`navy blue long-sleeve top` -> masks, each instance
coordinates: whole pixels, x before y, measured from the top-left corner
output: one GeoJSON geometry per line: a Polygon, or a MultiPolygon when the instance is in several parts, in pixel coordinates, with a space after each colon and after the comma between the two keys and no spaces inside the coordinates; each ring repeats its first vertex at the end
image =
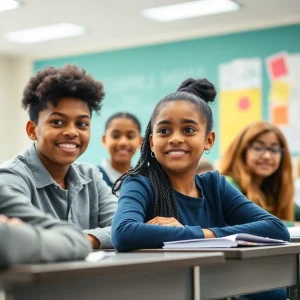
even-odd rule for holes
{"type": "Polygon", "coordinates": [[[184,195],[174,190],[176,199],[179,221],[184,227],[163,226],[151,224],[146,224],[146,222],[153,218],[154,200],[154,196],[149,179],[141,175],[128,177],[123,183],[121,188],[118,207],[113,219],[112,226],[112,241],[115,248],[119,251],[126,251],[143,248],[162,248],[163,242],[189,239],[204,238],[204,234],[201,228],[211,230],[217,238],[233,234],[242,233],[246,233],[266,237],[290,241],[290,237],[287,229],[281,221],[258,206],[248,199],[222,176],[216,171],[195,176],[195,182],[200,191],[202,198],[195,198],[184,195]]]}

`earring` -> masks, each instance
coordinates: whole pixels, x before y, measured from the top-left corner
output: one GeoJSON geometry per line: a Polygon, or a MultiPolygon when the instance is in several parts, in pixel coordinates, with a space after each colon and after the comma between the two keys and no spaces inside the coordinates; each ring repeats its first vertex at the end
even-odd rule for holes
{"type": "Polygon", "coordinates": [[[155,158],[155,156],[154,152],[151,151],[151,157],[155,158]]]}
{"type": "Polygon", "coordinates": [[[206,149],[204,150],[205,154],[209,154],[210,152],[211,151],[206,149]]]}

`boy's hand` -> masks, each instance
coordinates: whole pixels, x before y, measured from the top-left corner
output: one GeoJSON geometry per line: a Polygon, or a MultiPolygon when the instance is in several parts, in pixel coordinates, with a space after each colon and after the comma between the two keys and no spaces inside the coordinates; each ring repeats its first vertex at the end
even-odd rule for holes
{"type": "Polygon", "coordinates": [[[21,219],[17,218],[10,218],[4,215],[0,215],[0,223],[3,223],[13,225],[19,225],[23,224],[23,221],[21,219]]]}
{"type": "Polygon", "coordinates": [[[99,249],[100,245],[100,241],[94,236],[89,234],[87,234],[87,237],[91,244],[94,250],[95,249],[99,249]]]}

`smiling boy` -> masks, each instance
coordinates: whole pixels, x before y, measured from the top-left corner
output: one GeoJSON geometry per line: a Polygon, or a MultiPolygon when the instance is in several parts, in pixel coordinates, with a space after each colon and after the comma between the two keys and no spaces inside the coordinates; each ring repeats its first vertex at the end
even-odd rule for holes
{"type": "Polygon", "coordinates": [[[90,127],[92,112],[100,110],[104,94],[102,83],[95,80],[83,70],[73,65],[68,65],[60,69],[50,67],[38,72],[36,76],[32,77],[24,91],[22,102],[23,108],[28,109],[30,119],[27,124],[26,129],[28,137],[34,142],[31,148],[0,166],[0,180],[6,185],[11,186],[14,194],[24,197],[43,212],[48,213],[57,219],[70,221],[85,232],[93,247],[94,248],[108,248],[112,247],[110,236],[110,227],[112,218],[117,206],[117,199],[112,194],[110,189],[103,180],[98,170],[90,165],[74,162],[87,148],[90,138],[90,127]]]}

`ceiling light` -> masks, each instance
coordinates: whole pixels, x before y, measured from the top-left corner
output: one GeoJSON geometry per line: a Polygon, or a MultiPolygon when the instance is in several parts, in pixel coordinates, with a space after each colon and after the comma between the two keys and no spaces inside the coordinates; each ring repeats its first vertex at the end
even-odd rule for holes
{"type": "Polygon", "coordinates": [[[85,29],[81,26],[73,24],[67,23],[54,24],[56,25],[45,26],[18,31],[6,33],[5,37],[8,41],[20,44],[29,44],[58,39],[76,36],[81,35],[85,33],[85,29]]]}
{"type": "Polygon", "coordinates": [[[239,4],[233,1],[229,0],[201,0],[197,1],[194,1],[177,4],[146,9],[142,11],[142,15],[147,18],[160,22],[165,22],[184,19],[191,18],[208,15],[218,14],[237,10],[240,8],[239,4]]]}
{"type": "Polygon", "coordinates": [[[19,1],[15,0],[0,0],[0,11],[3,11],[15,9],[20,7],[21,6],[19,1]]]}

